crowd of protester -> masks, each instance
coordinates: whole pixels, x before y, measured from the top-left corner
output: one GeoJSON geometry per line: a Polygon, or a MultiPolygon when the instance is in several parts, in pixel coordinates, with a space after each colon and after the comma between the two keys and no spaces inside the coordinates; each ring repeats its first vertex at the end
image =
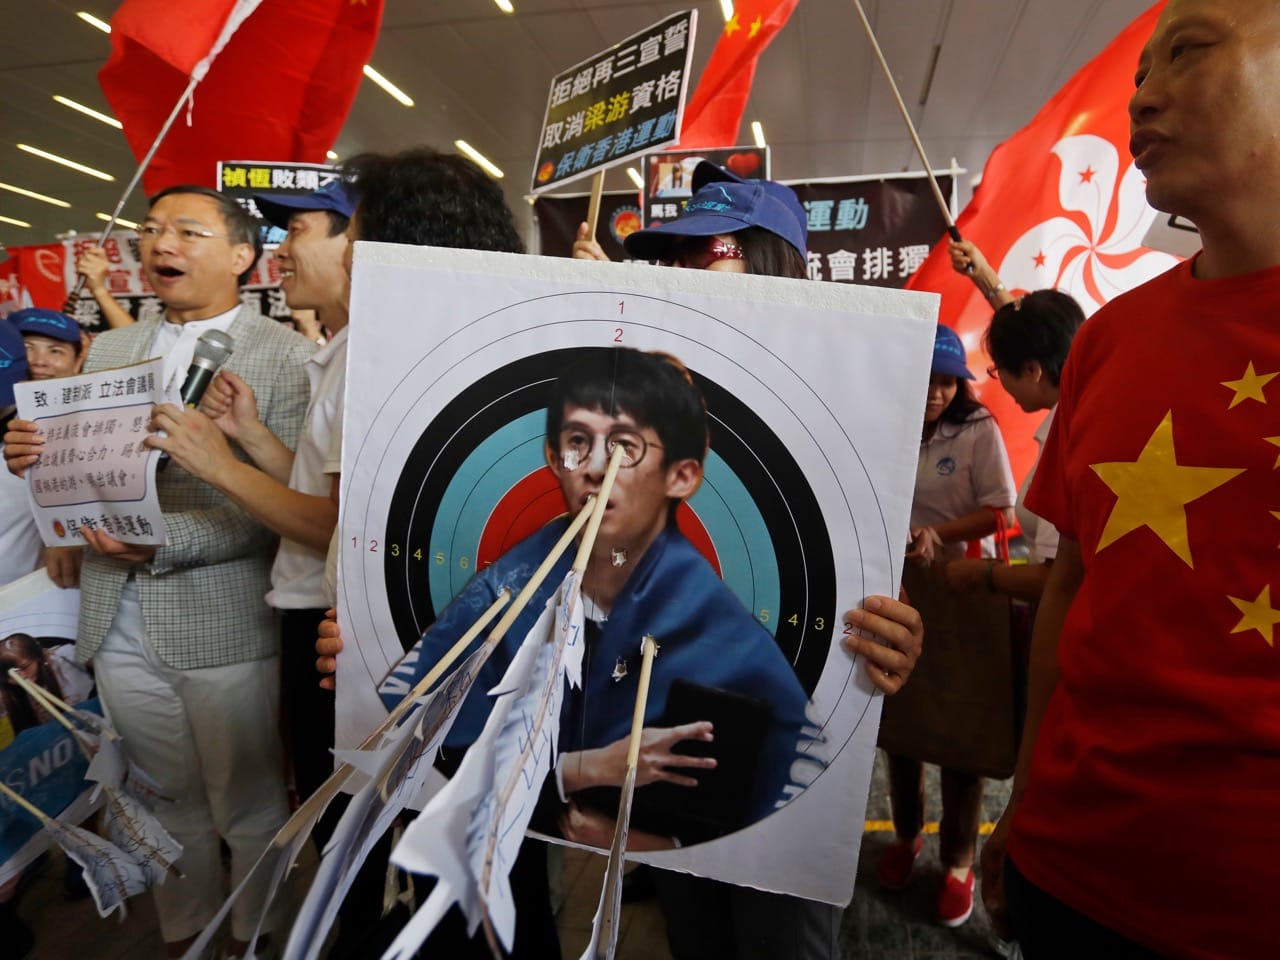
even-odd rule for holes
{"type": "MultiPolygon", "coordinates": [[[[975,245],[953,242],[952,262],[990,298],[989,373],[1025,412],[1049,411],[1036,434],[1044,457],[1018,490],[994,416],[977,398],[965,346],[950,328],[937,328],[904,561],[930,568],[955,591],[988,591],[1036,604],[1024,733],[1010,805],[981,854],[982,900],[1001,934],[1016,936],[1028,956],[1274,956],[1277,940],[1264,912],[1275,880],[1271,808],[1280,790],[1274,649],[1275,536],[1257,530],[1274,510],[1274,425],[1259,421],[1280,357],[1273,321],[1280,253],[1268,198],[1280,190],[1280,9],[1261,0],[1171,0],[1142,55],[1130,109],[1135,155],[1153,205],[1196,222],[1203,253],[1105,307],[1089,323],[1071,297],[1053,290],[1009,291],[975,245]],[[1230,529],[1189,513],[1224,492],[1193,478],[1169,494],[1165,473],[1228,465],[1230,529]],[[1030,551],[1025,565],[996,563],[991,534],[1019,527],[1030,551]],[[1201,564],[1226,572],[1223,603],[1204,599],[1201,564]],[[1213,809],[1218,829],[1197,831],[1192,822],[1213,809]],[[1123,463],[1153,471],[1137,480],[1114,469],[1123,463]]],[[[74,321],[56,311],[26,309],[0,322],[0,347],[14,357],[0,384],[7,472],[0,474],[4,583],[44,565],[55,583],[82,591],[77,657],[92,667],[103,706],[134,760],[172,800],[157,815],[184,847],[179,878],[153,890],[167,956],[181,957],[289,814],[328,776],[334,727],[333,676],[343,646],[333,607],[352,244],[362,240],[522,253],[523,247],[499,188],[468,159],[426,148],[352,158],[333,184],[308,195],[257,195],[257,208],[287,235],[275,252],[289,308],[313,312],[320,344],[242,305],[238,288],[262,252],[259,227],[238,204],[203,186],[174,186],[153,197],[140,231],[141,262],[166,315],[133,322],[106,291],[102,254],[91,249],[78,264],[111,329],[89,342],[74,321]],[[198,408],[155,407],[149,443],[173,460],[156,482],[169,537],[162,547],[141,547],[86,529],[84,548],[41,548],[19,477],[41,457],[39,426],[15,417],[11,384],[162,357],[167,383],[184,375],[201,332],[228,331],[237,348],[198,408]]],[[[790,188],[702,164],[693,175],[693,197],[677,220],[627,237],[628,255],[680,267],[804,279],[807,216],[790,188]]],[[[839,958],[841,911],[813,902],[657,870],[653,877],[674,957],[839,958]]],[[[970,770],[943,768],[938,921],[955,927],[973,912],[983,780],[970,770]]],[[[844,645],[886,695],[908,683],[929,628],[905,598],[874,597],[848,615],[844,645]]],[[[886,888],[906,886],[922,851],[925,808],[921,757],[887,756],[895,835],[874,873],[886,888]]],[[[559,956],[544,845],[529,840],[512,878],[520,909],[514,956],[559,956]]],[[[382,888],[389,842],[377,846],[344,905],[331,957],[369,957],[386,936],[382,888]]],[[[568,802],[560,824],[569,840],[606,847],[611,827],[568,802]]],[[[260,897],[251,892],[233,910],[224,956],[245,957],[260,897]]],[[[430,941],[431,955],[489,955],[455,918],[430,941]]],[[[0,890],[0,937],[23,956],[32,937],[13,911],[14,882],[0,890]]],[[[6,639],[0,663],[41,671],[48,655],[29,637],[6,639]]],[[[0,704],[15,723],[39,723],[38,707],[0,680],[0,704]]],[[[281,900],[257,956],[272,956],[288,926],[281,900]]],[[[584,223],[572,253],[582,260],[607,260],[584,223]]],[[[339,804],[315,831],[321,846],[332,831],[339,804]]]]}

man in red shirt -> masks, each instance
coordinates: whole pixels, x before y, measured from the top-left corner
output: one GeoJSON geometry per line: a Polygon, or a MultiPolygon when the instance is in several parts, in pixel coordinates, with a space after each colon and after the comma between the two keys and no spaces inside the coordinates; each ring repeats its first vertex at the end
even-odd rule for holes
{"type": "Polygon", "coordinates": [[[1105,306],[1080,330],[1063,373],[1059,410],[1027,502],[1063,534],[1036,622],[1026,734],[1009,807],[983,853],[984,899],[998,925],[1008,919],[1027,957],[1280,957],[1280,932],[1273,920],[1280,864],[1280,423],[1280,12],[1275,0],[1170,0],[1139,60],[1130,108],[1133,154],[1154,207],[1191,219],[1202,233],[1203,253],[1105,306]]]}

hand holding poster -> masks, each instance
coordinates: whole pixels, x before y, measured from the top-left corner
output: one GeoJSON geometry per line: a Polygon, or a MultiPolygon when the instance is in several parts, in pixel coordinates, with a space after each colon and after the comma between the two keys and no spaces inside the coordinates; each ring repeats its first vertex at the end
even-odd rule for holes
{"type": "Polygon", "coordinates": [[[30,381],[14,385],[20,417],[36,422],[45,441],[38,462],[27,470],[30,500],[42,538],[47,546],[70,546],[83,544],[80,527],[102,530],[121,542],[142,545],[164,545],[165,527],[155,487],[155,473],[160,452],[144,445],[154,405],[162,401],[162,359],[155,358],[138,364],[48,381],[30,381]]]}

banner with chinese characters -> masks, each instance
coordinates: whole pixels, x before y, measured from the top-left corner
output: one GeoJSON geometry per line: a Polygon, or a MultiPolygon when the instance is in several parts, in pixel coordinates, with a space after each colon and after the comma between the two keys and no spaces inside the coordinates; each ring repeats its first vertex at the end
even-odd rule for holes
{"type": "Polygon", "coordinates": [[[648,154],[643,158],[643,178],[645,193],[642,217],[645,228],[675,219],[692,194],[692,179],[695,168],[704,160],[717,164],[744,178],[765,179],[770,178],[770,152],[768,147],[738,146],[687,152],[668,151],[648,154]]]}
{"type": "MultiPolygon", "coordinates": [[[[137,233],[131,231],[120,231],[107,238],[103,245],[110,266],[106,281],[108,289],[119,304],[137,320],[163,316],[165,308],[148,283],[142,266],[137,233]]],[[[264,252],[240,293],[241,300],[272,319],[287,320],[292,316],[285,303],[283,291],[278,288],[280,277],[279,268],[270,253],[264,252]]],[[[87,234],[64,240],[62,255],[57,267],[62,276],[61,299],[51,303],[38,303],[34,305],[60,310],[67,295],[76,283],[75,262],[86,249],[98,243],[97,236],[87,234]]],[[[97,303],[86,291],[73,306],[73,316],[81,326],[93,334],[107,328],[97,303]]]]}
{"type": "Polygon", "coordinates": [[[691,9],[671,16],[553,78],[550,89],[532,175],[532,191],[536,193],[588,175],[600,169],[677,141],[688,81],[697,13],[691,9]]]}
{"type": "MultiPolygon", "coordinates": [[[[790,183],[808,213],[808,270],[810,279],[828,280],[902,288],[947,228],[924,174],[906,174],[892,176],[790,183]]],[[[945,197],[952,191],[952,177],[948,174],[937,174],[936,178],[945,197]]]]}
{"type": "Polygon", "coordinates": [[[20,417],[37,422],[45,441],[39,462],[27,470],[29,497],[42,539],[47,546],[69,546],[84,543],[81,528],[99,529],[125,543],[164,545],[165,527],[154,483],[159,452],[142,444],[148,432],[152,407],[168,398],[163,396],[163,358],[153,358],[138,364],[46,381],[27,381],[13,386],[20,417]]]}
{"type": "MultiPolygon", "coordinates": [[[[234,198],[256,219],[263,218],[252,198],[255,193],[267,192],[298,195],[310,193],[333,182],[340,174],[331,165],[292,162],[243,161],[219,161],[217,190],[234,198]]],[[[283,241],[286,232],[282,229],[264,222],[264,244],[275,245],[283,241]]]]}
{"type": "MultiPolygon", "coordinates": [[[[808,245],[807,259],[810,278],[902,289],[946,228],[924,175],[905,174],[878,178],[858,178],[790,183],[807,211],[808,245]]],[[[542,255],[570,257],[578,224],[586,219],[587,195],[572,197],[538,197],[535,206],[542,255]]],[[[633,193],[606,194],[602,200],[598,239],[611,259],[627,259],[621,245],[625,236],[641,226],[637,195],[633,193]]],[[[682,199],[654,201],[674,207],[670,217],[663,211],[662,220],[678,215],[682,199]]],[[[951,190],[951,175],[936,175],[944,195],[951,190]]]]}

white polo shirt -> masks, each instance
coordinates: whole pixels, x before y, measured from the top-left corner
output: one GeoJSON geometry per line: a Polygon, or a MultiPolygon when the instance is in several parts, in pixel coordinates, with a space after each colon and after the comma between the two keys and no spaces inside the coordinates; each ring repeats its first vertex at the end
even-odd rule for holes
{"type": "MultiPolygon", "coordinates": [[[[973,418],[963,424],[940,423],[933,436],[921,444],[910,521],[911,527],[934,526],[963,516],[984,507],[1007,508],[1015,505],[1016,490],[1007,453],[995,420],[984,411],[978,411],[973,418]]],[[[963,542],[944,544],[940,555],[947,560],[963,558],[967,548],[963,542]]],[[[988,537],[983,540],[983,556],[995,556],[994,538],[988,537]]]]}
{"type": "MultiPolygon", "coordinates": [[[[329,497],[333,476],[341,472],[342,425],[345,391],[347,330],[344,326],[324,347],[309,358],[305,365],[311,389],[311,397],[300,433],[289,480],[290,488],[309,495],[329,497]]],[[[282,538],[271,573],[272,589],[266,597],[267,603],[276,609],[304,609],[325,608],[331,604],[323,588],[326,552],[282,538]]]]}
{"type": "MultiPolygon", "coordinates": [[[[1059,538],[1059,534],[1055,526],[1027,509],[1024,500],[1027,491],[1030,487],[1035,475],[1039,460],[1039,452],[1035,461],[1018,491],[1018,498],[1015,507],[1016,515],[1029,549],[1029,563],[1042,563],[1056,558],[1059,538]]],[[[1056,410],[1056,405],[1049,412],[1035,432],[1034,437],[1041,451],[1052,424],[1056,410]]]]}

